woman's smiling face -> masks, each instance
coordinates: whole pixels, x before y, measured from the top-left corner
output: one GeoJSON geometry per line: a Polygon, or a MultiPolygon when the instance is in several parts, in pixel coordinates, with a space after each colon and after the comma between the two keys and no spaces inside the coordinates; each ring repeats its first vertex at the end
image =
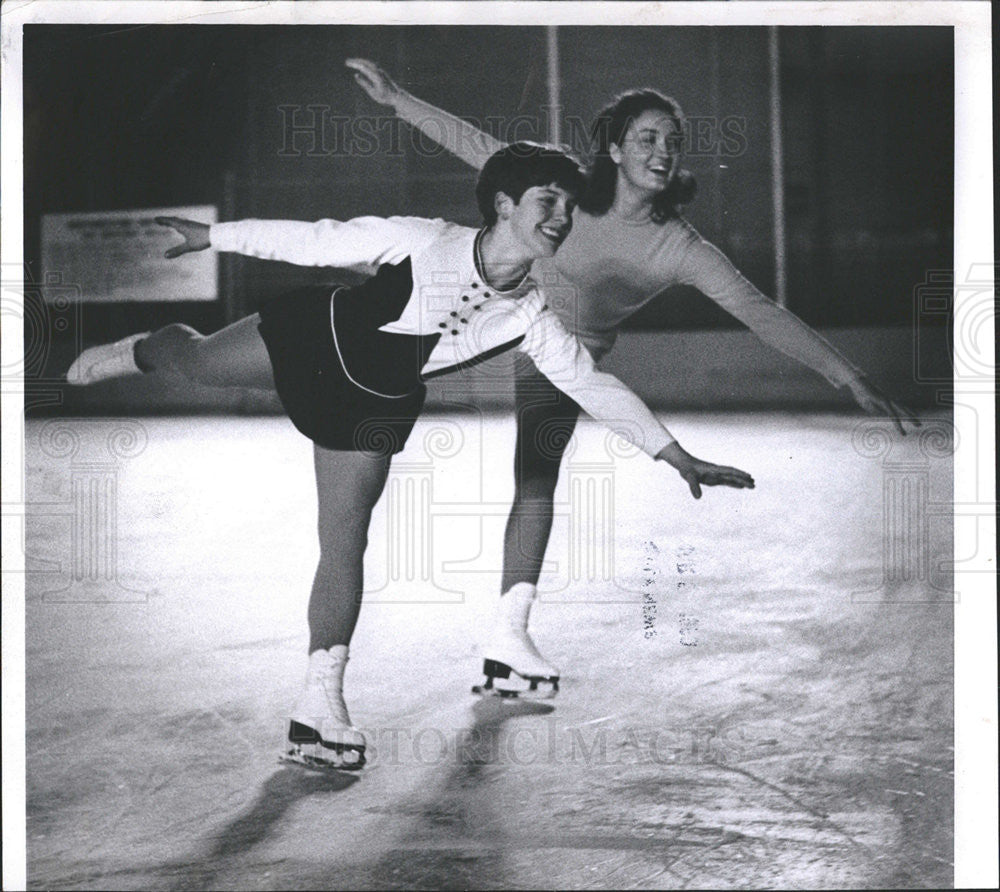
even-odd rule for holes
{"type": "Polygon", "coordinates": [[[612,143],[610,147],[610,156],[618,168],[619,182],[623,181],[642,192],[659,193],[666,189],[673,179],[679,166],[684,137],[678,121],[665,111],[654,109],[645,110],[631,122],[620,145],[612,143]]]}
{"type": "Polygon", "coordinates": [[[576,203],[575,196],[556,183],[530,187],[524,192],[519,201],[510,207],[509,222],[513,235],[530,257],[544,257],[553,255],[572,228],[572,213],[576,203]]]}

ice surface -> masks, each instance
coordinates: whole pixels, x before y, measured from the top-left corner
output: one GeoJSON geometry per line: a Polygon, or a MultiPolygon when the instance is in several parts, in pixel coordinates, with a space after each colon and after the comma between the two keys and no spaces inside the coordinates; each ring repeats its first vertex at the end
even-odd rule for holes
{"type": "Polygon", "coordinates": [[[952,591],[942,560],[951,557],[950,489],[951,460],[910,436],[884,452],[858,434],[861,418],[814,415],[683,415],[668,421],[693,454],[750,470],[756,491],[710,490],[696,503],[671,469],[613,443],[596,424],[582,423],[557,494],[557,521],[531,629],[540,649],[564,670],[558,698],[543,704],[477,699],[468,692],[480,673],[475,642],[497,592],[502,525],[511,496],[512,420],[459,414],[422,419],[373,519],[366,604],[353,642],[345,689],[353,720],[369,737],[368,767],[357,775],[321,775],[277,764],[286,714],[305,673],[305,607],[316,554],[310,445],[281,418],[138,419],[146,444],[125,455],[107,449],[112,418],[30,423],[28,427],[27,616],[28,875],[32,888],[71,889],[593,887],[948,887],[952,880],[952,591]],[[53,448],[52,426],[67,425],[84,445],[75,452],[53,448]]]}

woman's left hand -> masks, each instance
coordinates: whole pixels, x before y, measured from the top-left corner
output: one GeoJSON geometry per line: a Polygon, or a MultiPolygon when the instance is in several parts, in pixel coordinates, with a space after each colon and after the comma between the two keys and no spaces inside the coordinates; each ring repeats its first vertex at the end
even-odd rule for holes
{"type": "Polygon", "coordinates": [[[865,378],[861,376],[847,385],[856,403],[869,414],[891,418],[901,435],[905,436],[906,431],[902,422],[907,421],[916,427],[920,426],[921,422],[914,412],[885,395],[882,391],[865,378]]]}

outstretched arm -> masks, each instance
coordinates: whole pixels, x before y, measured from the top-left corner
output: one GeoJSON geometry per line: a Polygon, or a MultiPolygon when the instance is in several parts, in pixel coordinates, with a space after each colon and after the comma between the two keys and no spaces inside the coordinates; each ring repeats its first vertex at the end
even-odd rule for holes
{"type": "Polygon", "coordinates": [[[415,97],[398,86],[386,72],[371,60],[356,58],[346,60],[345,65],[355,71],[354,79],[376,103],[390,106],[399,117],[475,169],[480,170],[491,155],[504,147],[503,143],[460,118],[415,97]]]}
{"type": "Polygon", "coordinates": [[[686,452],[635,393],[614,376],[597,370],[590,354],[577,339],[573,337],[550,311],[543,309],[529,330],[521,347],[533,360],[539,370],[557,387],[572,398],[593,417],[638,446],[657,460],[665,461],[677,470],[688,485],[694,498],[701,498],[701,486],[723,485],[735,488],[754,488],[753,477],[738,468],[718,465],[698,459],[686,452]]]}
{"type": "Polygon", "coordinates": [[[836,387],[848,389],[857,404],[867,412],[890,418],[901,434],[905,435],[904,420],[919,427],[920,421],[909,409],[887,396],[870,381],[865,374],[801,319],[765,296],[740,274],[722,252],[706,241],[695,241],[688,249],[681,264],[680,281],[694,286],[744,324],[764,342],[818,372],[836,387]]]}
{"type": "Polygon", "coordinates": [[[384,263],[396,263],[425,246],[448,225],[444,221],[410,217],[360,217],[344,222],[328,219],[313,223],[282,220],[249,220],[209,225],[174,217],[158,217],[156,223],[176,230],[184,239],[183,243],[166,251],[165,256],[171,258],[210,247],[265,259],[283,261],[299,265],[370,269],[384,263]]]}

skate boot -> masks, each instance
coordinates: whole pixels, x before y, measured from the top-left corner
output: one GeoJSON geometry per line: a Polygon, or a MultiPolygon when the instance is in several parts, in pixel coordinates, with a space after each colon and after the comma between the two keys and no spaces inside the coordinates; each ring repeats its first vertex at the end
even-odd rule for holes
{"type": "Polygon", "coordinates": [[[72,385],[79,386],[92,384],[106,379],[141,374],[141,370],[136,363],[134,355],[134,347],[137,342],[149,336],[149,332],[129,336],[111,344],[96,346],[83,351],[70,367],[67,373],[67,382],[72,385]]]}
{"type": "Polygon", "coordinates": [[[280,760],[320,770],[336,769],[357,770],[365,765],[365,739],[361,732],[352,727],[342,692],[344,671],[348,658],[347,645],[337,645],[327,651],[319,649],[310,655],[305,689],[291,712],[288,735],[289,746],[280,760]]]}
{"type": "Polygon", "coordinates": [[[536,699],[551,698],[558,692],[559,669],[541,655],[527,631],[529,614],[536,595],[535,586],[528,583],[517,583],[500,600],[496,623],[491,636],[482,649],[484,659],[483,672],[486,677],[484,683],[473,687],[473,693],[505,697],[520,697],[536,699]]]}

